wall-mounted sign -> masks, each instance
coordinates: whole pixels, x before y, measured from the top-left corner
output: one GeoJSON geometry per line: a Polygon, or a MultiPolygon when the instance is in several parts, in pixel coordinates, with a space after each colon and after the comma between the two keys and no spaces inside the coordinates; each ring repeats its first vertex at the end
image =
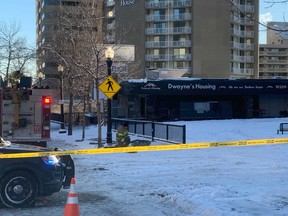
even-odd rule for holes
{"type": "Polygon", "coordinates": [[[237,80],[221,79],[191,79],[169,79],[150,81],[143,80],[142,82],[140,81],[129,82],[129,86],[130,90],[133,94],[146,93],[144,94],[171,95],[175,95],[179,94],[184,95],[236,95],[241,95],[268,94],[288,94],[288,80],[286,79],[279,80],[273,79],[241,79],[237,80]]]}
{"type": "Polygon", "coordinates": [[[122,6],[134,5],[136,0],[121,0],[120,3],[121,7],[122,6]]]}
{"type": "Polygon", "coordinates": [[[111,70],[112,70],[112,74],[117,73],[117,74],[122,73],[128,73],[128,65],[126,64],[115,64],[117,65],[112,65],[111,70]]]}

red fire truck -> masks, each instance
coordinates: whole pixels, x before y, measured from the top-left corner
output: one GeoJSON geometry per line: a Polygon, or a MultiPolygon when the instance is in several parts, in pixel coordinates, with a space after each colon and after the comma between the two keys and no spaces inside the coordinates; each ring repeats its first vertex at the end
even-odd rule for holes
{"type": "Polygon", "coordinates": [[[52,98],[51,89],[20,89],[2,88],[0,91],[0,136],[7,140],[14,142],[36,145],[42,146],[46,147],[46,143],[50,138],[50,118],[52,98]]]}

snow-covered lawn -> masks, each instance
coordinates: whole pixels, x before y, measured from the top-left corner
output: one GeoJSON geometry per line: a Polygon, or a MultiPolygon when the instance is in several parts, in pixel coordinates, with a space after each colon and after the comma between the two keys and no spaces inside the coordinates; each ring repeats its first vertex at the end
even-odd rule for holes
{"type": "MultiPolygon", "coordinates": [[[[74,155],[76,167],[76,188],[78,195],[81,216],[186,216],[190,215],[197,216],[249,216],[253,215],[281,216],[288,215],[288,188],[287,184],[288,164],[287,160],[288,154],[288,144],[240,147],[227,147],[185,150],[129,153],[119,153],[100,155],[74,155]]],[[[288,122],[286,118],[274,118],[270,119],[215,120],[205,121],[179,122],[176,124],[187,124],[187,143],[211,141],[225,141],[249,139],[286,138],[288,134],[276,134],[280,122],[288,122]]],[[[67,198],[67,189],[46,198],[41,198],[37,207],[21,209],[0,209],[0,215],[7,216],[32,216],[36,215],[47,216],[59,216],[63,214],[67,198]]],[[[97,147],[89,142],[97,137],[97,126],[89,126],[86,131],[86,139],[82,142],[75,142],[81,138],[81,128],[75,128],[72,136],[57,133],[59,126],[52,125],[54,129],[49,147],[59,147],[63,149],[80,149],[97,147]]],[[[153,142],[152,145],[160,145],[160,142],[153,142]]],[[[139,137],[132,137],[132,139],[139,139],[139,137]]]]}

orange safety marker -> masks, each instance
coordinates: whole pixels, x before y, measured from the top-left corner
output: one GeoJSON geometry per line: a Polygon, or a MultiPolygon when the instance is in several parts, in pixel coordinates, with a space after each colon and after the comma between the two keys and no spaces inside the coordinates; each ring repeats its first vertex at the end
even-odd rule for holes
{"type": "Polygon", "coordinates": [[[70,188],[70,192],[69,190],[67,201],[64,212],[64,216],[80,216],[80,214],[78,202],[78,198],[75,187],[75,178],[73,178],[71,179],[70,188]]]}

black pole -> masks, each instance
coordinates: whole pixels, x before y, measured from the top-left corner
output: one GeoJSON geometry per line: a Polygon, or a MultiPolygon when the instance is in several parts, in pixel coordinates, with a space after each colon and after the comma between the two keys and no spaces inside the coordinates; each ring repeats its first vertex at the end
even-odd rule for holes
{"type": "Polygon", "coordinates": [[[60,78],[60,99],[61,103],[60,107],[61,111],[61,122],[60,129],[59,133],[63,133],[67,132],[65,130],[65,125],[64,121],[65,123],[64,110],[64,106],[63,102],[64,104],[63,97],[63,78],[61,73],[60,78]]]}
{"type": "MultiPolygon", "coordinates": [[[[112,99],[108,98],[107,105],[107,141],[106,139],[107,143],[108,144],[112,145],[112,127],[111,110],[111,100],[112,99]]],[[[111,58],[107,58],[106,62],[107,64],[108,72],[108,76],[112,75],[111,74],[111,69],[112,63],[113,63],[111,58]]]]}

